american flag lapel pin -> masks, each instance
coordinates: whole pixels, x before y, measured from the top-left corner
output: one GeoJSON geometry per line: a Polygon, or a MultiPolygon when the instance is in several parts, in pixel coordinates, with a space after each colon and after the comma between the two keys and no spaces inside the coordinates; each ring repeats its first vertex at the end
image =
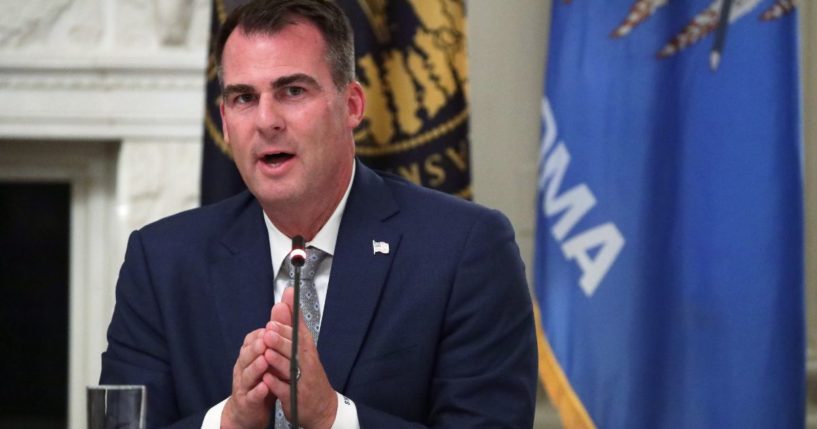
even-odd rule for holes
{"type": "Polygon", "coordinates": [[[382,254],[389,254],[389,244],[386,242],[373,240],[372,242],[373,248],[373,254],[381,253],[382,254]]]}

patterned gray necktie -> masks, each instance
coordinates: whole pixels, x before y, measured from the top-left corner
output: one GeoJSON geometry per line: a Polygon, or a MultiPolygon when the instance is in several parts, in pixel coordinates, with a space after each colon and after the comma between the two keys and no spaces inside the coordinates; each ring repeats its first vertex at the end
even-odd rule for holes
{"type": "MultiPolygon", "coordinates": [[[[316,274],[319,266],[324,259],[329,255],[319,249],[309,246],[306,250],[306,258],[304,266],[301,268],[300,289],[300,307],[302,316],[313,338],[315,344],[317,344],[320,327],[321,314],[320,309],[320,304],[314,280],[316,274]]],[[[275,414],[275,429],[288,429],[292,427],[285,418],[283,410],[280,401],[276,401],[275,414]]],[[[282,266],[281,270],[288,274],[289,281],[288,283],[291,288],[294,284],[294,268],[288,255],[282,266]]]]}

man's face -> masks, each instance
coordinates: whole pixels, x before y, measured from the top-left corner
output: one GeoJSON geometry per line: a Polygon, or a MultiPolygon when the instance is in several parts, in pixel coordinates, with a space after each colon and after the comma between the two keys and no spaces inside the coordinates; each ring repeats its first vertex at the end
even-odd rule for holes
{"type": "Polygon", "coordinates": [[[361,121],[364,103],[362,88],[354,81],[340,90],[335,86],[326,57],[326,44],[318,29],[308,21],[301,20],[272,35],[256,34],[249,36],[237,27],[227,39],[222,58],[224,90],[221,112],[225,142],[229,145],[240,174],[250,190],[266,209],[284,203],[298,208],[324,201],[339,201],[345,191],[351,172],[354,154],[352,131],[361,121]]]}

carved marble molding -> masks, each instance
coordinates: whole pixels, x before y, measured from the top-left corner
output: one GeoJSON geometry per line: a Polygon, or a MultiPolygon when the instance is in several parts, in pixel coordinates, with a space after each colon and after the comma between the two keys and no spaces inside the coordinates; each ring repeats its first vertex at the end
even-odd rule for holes
{"type": "Polygon", "coordinates": [[[0,138],[54,138],[124,140],[132,138],[176,139],[200,139],[203,121],[206,55],[209,26],[210,0],[0,0],[0,98],[0,138]]]}
{"type": "Polygon", "coordinates": [[[4,13],[0,14],[0,47],[5,48],[9,47],[18,48],[46,41],[55,27],[56,23],[71,6],[74,0],[30,0],[23,2],[15,2],[14,6],[8,5],[4,8],[4,13]]]}
{"type": "Polygon", "coordinates": [[[158,50],[182,48],[192,50],[206,49],[209,26],[210,0],[0,0],[0,7],[4,11],[0,16],[0,51],[49,51],[57,47],[73,51],[123,49],[129,50],[133,48],[158,50]]]}
{"type": "Polygon", "coordinates": [[[192,17],[192,12],[193,0],[153,0],[153,3],[160,42],[164,45],[169,46],[179,46],[185,44],[192,17]]]}
{"type": "Polygon", "coordinates": [[[0,138],[50,138],[103,139],[154,138],[158,139],[201,138],[203,124],[205,77],[205,54],[183,52],[176,54],[86,56],[61,56],[47,57],[0,54],[0,91],[3,101],[0,105],[0,138]]]}
{"type": "Polygon", "coordinates": [[[123,231],[128,233],[158,219],[199,205],[199,189],[202,151],[201,139],[191,141],[171,140],[161,142],[132,140],[123,142],[119,153],[117,177],[117,211],[123,222],[123,231]]]}
{"type": "Polygon", "coordinates": [[[112,73],[108,70],[76,70],[59,73],[50,73],[36,70],[29,73],[0,73],[0,90],[23,91],[51,91],[55,90],[74,91],[152,91],[175,90],[197,91],[202,89],[204,81],[201,77],[192,74],[184,75],[179,75],[150,72],[124,72],[112,73]]]}

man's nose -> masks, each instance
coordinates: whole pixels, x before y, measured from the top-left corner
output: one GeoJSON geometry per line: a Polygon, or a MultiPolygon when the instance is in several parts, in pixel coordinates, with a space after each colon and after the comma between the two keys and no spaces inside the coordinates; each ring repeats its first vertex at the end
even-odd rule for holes
{"type": "Polygon", "coordinates": [[[275,101],[272,94],[262,94],[259,101],[256,118],[256,127],[262,134],[277,133],[284,129],[285,123],[280,107],[275,101]]]}

